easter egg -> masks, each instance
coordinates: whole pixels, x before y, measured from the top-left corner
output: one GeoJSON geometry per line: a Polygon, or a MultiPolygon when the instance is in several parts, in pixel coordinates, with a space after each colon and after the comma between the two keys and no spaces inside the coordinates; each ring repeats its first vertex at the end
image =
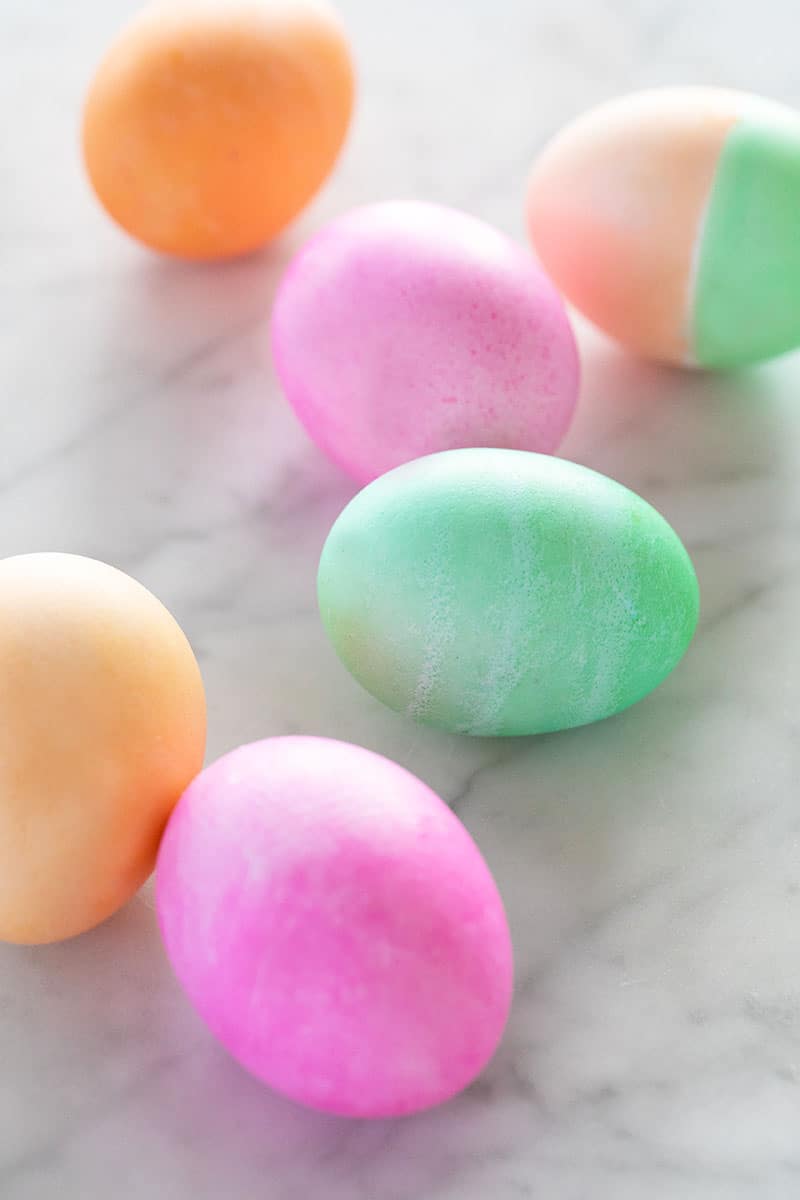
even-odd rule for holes
{"type": "Polygon", "coordinates": [[[329,457],[362,483],[406,461],[436,451],[476,445],[512,447],[550,453],[558,446],[569,424],[578,394],[578,358],[574,339],[561,299],[528,253],[498,231],[465,213],[426,203],[394,202],[359,208],[332,222],[303,248],[289,268],[274,304],[271,332],[274,361],[284,392],[311,436],[329,457]]]}
{"type": "Polygon", "coordinates": [[[0,560],[0,940],[21,943],[45,943],[73,936],[101,922],[127,901],[151,873],[166,817],[202,764],[206,726],[205,699],[200,673],[190,646],[175,620],[153,595],[128,576],[101,562],[66,554],[32,554],[0,560]]]}
{"type": "Polygon", "coordinates": [[[732,367],[765,359],[800,346],[800,241],[796,199],[800,191],[800,116],[789,108],[747,94],[711,88],[662,88],[616,99],[579,118],[555,137],[534,166],[528,189],[527,212],[530,235],[543,265],[569,300],[600,328],[636,352],[661,360],[704,367],[732,367]]]}
{"type": "Polygon", "coordinates": [[[558,730],[595,721],[621,711],[654,689],[678,663],[692,637],[698,614],[698,588],[691,560],[673,529],[645,501],[616,482],[576,464],[546,456],[508,450],[466,449],[433,455],[395,469],[360,492],[337,519],[323,548],[318,579],[320,612],[334,649],[356,679],[386,705],[419,721],[456,732],[480,735],[519,735],[558,730]]]}
{"type": "Polygon", "coordinates": [[[308,202],[331,171],[345,137],[353,102],[353,73],[347,42],[338,18],[324,0],[164,0],[146,6],[119,36],[101,63],[89,90],[83,121],[83,155],[94,190],[110,216],[131,235],[155,250],[191,259],[218,259],[253,251],[277,235],[308,202]]]}
{"type": "Polygon", "coordinates": [[[497,1047],[507,1018],[512,986],[511,946],[503,906],[487,866],[461,822],[425,784],[395,763],[359,747],[314,736],[277,737],[238,748],[212,764],[191,784],[171,816],[159,854],[156,891],[158,915],[167,953],[180,983],[211,1031],[243,1066],[280,1093],[310,1107],[352,1117],[396,1116],[436,1105],[470,1084],[497,1047]]]}

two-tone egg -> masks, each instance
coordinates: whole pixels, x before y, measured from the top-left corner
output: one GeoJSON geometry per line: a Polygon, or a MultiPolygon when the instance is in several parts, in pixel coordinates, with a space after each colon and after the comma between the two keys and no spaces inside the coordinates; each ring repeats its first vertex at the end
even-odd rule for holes
{"type": "Polygon", "coordinates": [[[706,367],[732,367],[768,358],[800,346],[800,116],[785,106],[736,91],[696,87],[658,89],[626,96],[596,108],[566,127],[546,148],[531,173],[526,211],[531,239],[542,262],[561,291],[592,322],[635,352],[660,360],[706,367]]]}

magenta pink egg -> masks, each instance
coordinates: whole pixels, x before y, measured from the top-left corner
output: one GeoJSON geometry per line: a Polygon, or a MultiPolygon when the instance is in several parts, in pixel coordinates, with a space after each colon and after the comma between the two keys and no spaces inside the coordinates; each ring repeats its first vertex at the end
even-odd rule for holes
{"type": "Polygon", "coordinates": [[[460,211],[420,202],[393,202],[356,209],[325,227],[295,257],[279,290],[272,315],[272,353],[285,394],[320,449],[362,483],[407,461],[432,452],[475,446],[512,448],[553,453],[568,428],[577,400],[579,369],[575,340],[560,296],[527,251],[492,227],[460,211]]]}
{"type": "Polygon", "coordinates": [[[170,818],[157,862],[157,908],[166,949],[178,978],[205,1023],[241,1064],[280,1093],[311,1107],[347,1116],[374,1117],[408,1114],[440,1103],[470,1084],[492,1056],[506,1023],[512,988],[512,954],[504,908],[489,870],[464,826],[428,786],[398,765],[361,747],[314,737],[280,737],[243,746],[215,762],[190,785],[170,818]]]}

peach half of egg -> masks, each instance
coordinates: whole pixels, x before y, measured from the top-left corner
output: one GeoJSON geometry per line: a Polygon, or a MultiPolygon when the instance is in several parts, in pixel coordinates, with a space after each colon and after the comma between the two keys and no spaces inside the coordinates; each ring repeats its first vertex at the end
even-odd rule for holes
{"type": "Polygon", "coordinates": [[[597,326],[635,352],[658,360],[705,367],[733,367],[772,357],[800,344],[800,116],[785,106],[744,93],[713,88],[660,88],[611,101],[578,118],[547,145],[531,172],[527,196],[527,222],[533,245],[546,270],[569,301],[597,326]]]}

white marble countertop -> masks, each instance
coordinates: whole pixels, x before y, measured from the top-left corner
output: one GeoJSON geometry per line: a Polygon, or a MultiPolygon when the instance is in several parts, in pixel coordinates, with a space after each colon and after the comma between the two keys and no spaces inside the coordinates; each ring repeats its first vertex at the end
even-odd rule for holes
{"type": "Polygon", "coordinates": [[[257,1200],[795,1200],[800,1193],[800,694],[800,358],[724,380],[641,366],[582,328],[585,372],[581,411],[563,453],[617,477],[662,509],[690,546],[700,575],[704,617],[693,649],[667,685],[631,711],[602,725],[530,741],[468,741],[417,728],[373,702],[338,665],[317,620],[313,580],[328,526],[354,490],[310,445],[279,397],[267,358],[266,320],[275,282],[293,250],[327,216],[363,200],[403,195],[453,202],[520,236],[523,177],[536,146],[568,116],[609,95],[651,82],[725,82],[800,103],[796,1],[670,0],[341,0],[362,67],[358,122],[337,177],[289,235],[260,259],[216,269],[161,262],[123,239],[95,207],[82,176],[76,145],[80,99],[94,62],[134,0],[0,0],[0,554],[57,548],[102,557],[140,578],[172,608],[198,649],[210,700],[210,758],[246,739],[297,730],[358,741],[406,764],[450,800],[480,842],[506,899],[517,951],[518,989],[507,1039],[485,1078],[462,1098],[428,1115],[394,1123],[352,1124],[307,1113],[275,1097],[244,1074],[207,1035],[173,982],[160,946],[148,890],[102,928],[73,942],[41,950],[0,947],[0,1195],[3,1200],[257,1200]]]}

